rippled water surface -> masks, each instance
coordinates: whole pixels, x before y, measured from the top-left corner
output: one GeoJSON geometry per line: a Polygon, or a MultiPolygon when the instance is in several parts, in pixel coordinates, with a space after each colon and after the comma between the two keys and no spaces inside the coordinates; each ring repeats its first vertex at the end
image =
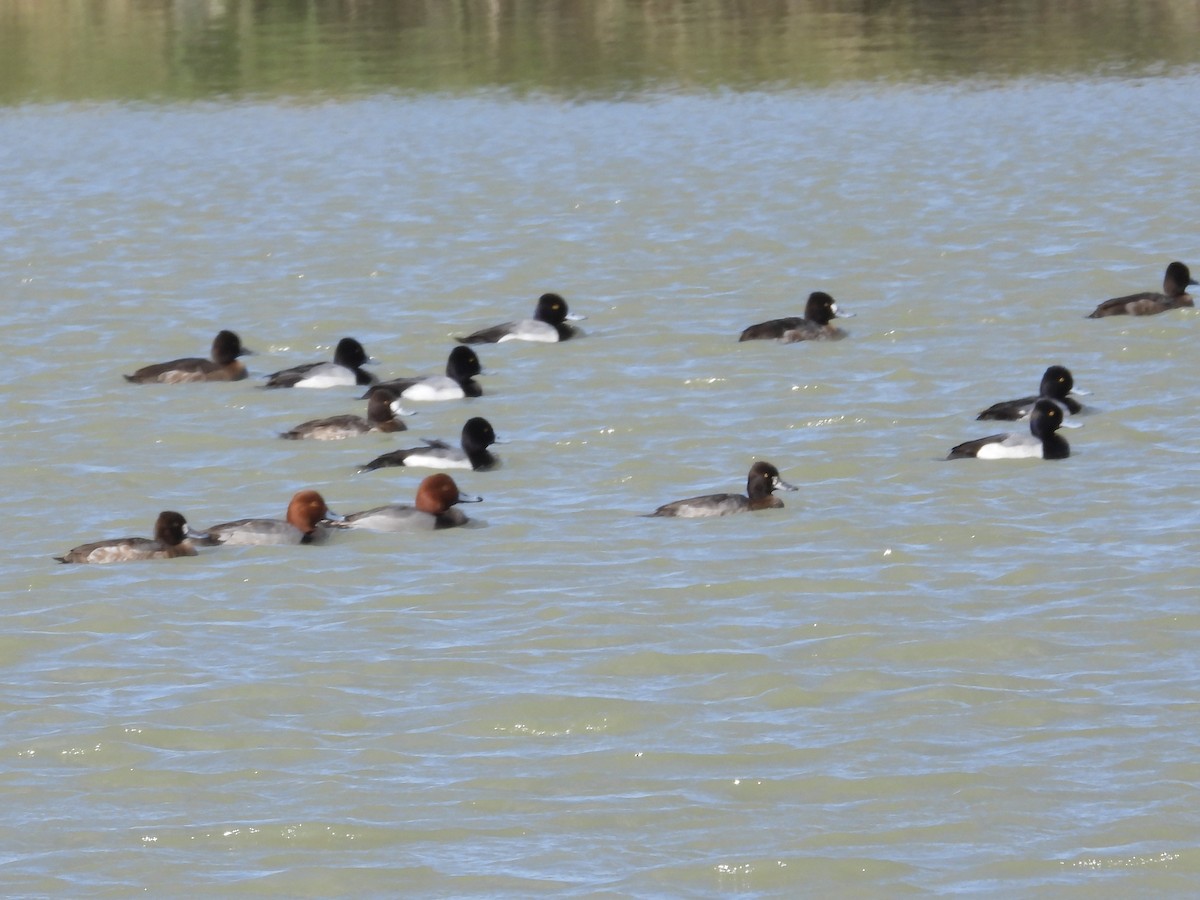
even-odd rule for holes
{"type": "Polygon", "coordinates": [[[1029,78],[637,94],[575,101],[494,91],[138,103],[23,104],[0,109],[0,290],[3,296],[2,475],[7,495],[0,703],[0,876],[10,896],[898,896],[1191,896],[1200,884],[1200,728],[1195,491],[1200,312],[1086,321],[1097,300],[1157,286],[1170,259],[1197,265],[1195,70],[1131,77],[1029,78]],[[243,516],[279,516],[294,490],[314,486],[341,512],[411,499],[421,472],[355,472],[361,462],[424,437],[453,438],[471,415],[487,416],[502,438],[498,471],[459,474],[476,527],[414,536],[341,533],[326,547],[212,549],[193,559],[103,567],[59,565],[50,557],[88,539],[148,533],[159,509],[179,509],[198,527],[243,516]],[[361,339],[384,377],[440,371],[456,334],[526,314],[547,289],[588,317],[577,342],[482,347],[484,398],[420,406],[406,433],[334,443],[280,441],[277,433],[310,417],[366,411],[355,390],[262,391],[263,375],[327,356],[343,334],[361,339]],[[942,462],[950,445],[999,430],[973,416],[991,402],[1032,392],[1049,363],[1070,366],[1089,406],[1065,462],[942,462]],[[763,457],[800,487],[781,510],[697,522],[640,517],[669,499],[744,488],[747,467],[763,457]],[[247,382],[138,387],[120,377],[145,363],[204,353],[217,329],[234,328],[254,350],[247,382]],[[854,316],[837,344],[736,343],[746,324],[800,311],[810,290],[828,290],[854,316]]]}

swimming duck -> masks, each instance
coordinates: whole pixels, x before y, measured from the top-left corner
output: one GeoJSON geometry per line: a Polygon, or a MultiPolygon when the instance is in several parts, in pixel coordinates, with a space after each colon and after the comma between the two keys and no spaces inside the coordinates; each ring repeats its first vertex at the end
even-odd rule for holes
{"type": "MultiPolygon", "coordinates": [[[[1064,459],[1070,457],[1070,447],[1065,439],[1056,432],[1064,423],[1064,414],[1062,408],[1052,400],[1043,398],[1037,400],[1030,415],[1028,433],[1002,433],[966,442],[953,447],[946,458],[951,459],[973,458],[984,459],[1044,459],[1051,460],[1064,459]]],[[[1079,427],[1079,423],[1070,423],[1065,427],[1079,427]]]]}
{"type": "Polygon", "coordinates": [[[477,355],[469,346],[458,346],[453,349],[447,359],[445,374],[397,379],[379,383],[371,387],[364,397],[368,397],[375,391],[389,391],[401,398],[419,402],[448,400],[482,396],[482,387],[473,379],[482,373],[481,365],[477,355]]]}
{"type": "Polygon", "coordinates": [[[339,440],[372,432],[392,433],[406,430],[407,426],[398,416],[412,414],[401,406],[394,393],[383,390],[369,394],[366,419],[357,415],[347,414],[306,421],[281,434],[281,438],[296,440],[304,439],[327,440],[339,440]]]}
{"type": "Polygon", "coordinates": [[[131,375],[122,376],[128,381],[134,383],[178,383],[208,381],[237,381],[248,377],[244,364],[237,357],[253,354],[243,346],[237,333],[223,329],[214,338],[211,348],[211,359],[195,358],[182,358],[140,368],[131,375]]]}
{"type": "Polygon", "coordinates": [[[463,494],[450,476],[442,472],[424,478],[418,487],[414,505],[386,505],[347,515],[337,526],[343,528],[361,528],[374,531],[393,532],[443,529],[461,526],[469,522],[468,517],[455,506],[461,503],[481,502],[481,497],[463,494]]]}
{"type": "Polygon", "coordinates": [[[768,462],[758,461],[753,464],[748,473],[746,496],[726,493],[705,495],[672,502],[659,507],[647,517],[703,517],[718,516],[783,507],[783,501],[772,493],[776,490],[795,491],[797,487],[783,481],[776,467],[768,462]]]}
{"type": "Polygon", "coordinates": [[[577,329],[567,324],[567,320],[578,321],[585,317],[569,313],[566,301],[557,293],[545,293],[539,299],[532,318],[505,323],[475,332],[465,337],[456,338],[461,344],[495,343],[516,340],[538,342],[556,342],[568,340],[577,334],[577,329]]]}
{"type": "Polygon", "coordinates": [[[1191,277],[1188,267],[1183,262],[1175,261],[1169,264],[1165,273],[1162,293],[1146,292],[1110,299],[1100,303],[1087,318],[1098,318],[1119,315],[1150,315],[1180,308],[1190,308],[1194,306],[1193,298],[1187,292],[1187,287],[1198,283],[1191,277]]]}
{"type": "Polygon", "coordinates": [[[159,514],[154,527],[154,538],[136,537],[104,540],[77,546],[56,559],[63,563],[81,563],[100,564],[149,559],[165,559],[186,556],[196,556],[197,552],[190,539],[208,537],[204,534],[192,531],[181,514],[174,511],[164,511],[159,514]]]}
{"type": "Polygon", "coordinates": [[[369,359],[362,345],[353,337],[345,337],[338,342],[332,362],[321,362],[305,364],[276,372],[268,376],[265,388],[322,388],[374,384],[378,379],[362,367],[369,359]]]}
{"type": "Polygon", "coordinates": [[[1043,398],[1052,400],[1058,404],[1070,415],[1078,414],[1083,408],[1079,401],[1069,395],[1074,389],[1073,375],[1063,366],[1055,365],[1048,367],[1042,378],[1038,395],[996,403],[979,413],[977,420],[1016,420],[1027,417],[1038,399],[1043,398]]]}
{"type": "Polygon", "coordinates": [[[818,291],[809,295],[803,317],[788,317],[771,320],[747,327],[741,334],[739,341],[776,339],[781,343],[789,343],[807,340],[837,340],[845,337],[845,332],[831,324],[834,318],[848,318],[854,315],[840,310],[830,294],[818,291]]]}
{"type": "Polygon", "coordinates": [[[487,448],[498,441],[491,424],[483,417],[473,417],[464,424],[461,434],[461,447],[454,447],[442,440],[424,439],[426,446],[393,451],[382,455],[362,467],[359,471],[370,471],[384,467],[403,466],[442,469],[472,469],[478,471],[485,471],[494,467],[500,461],[487,448]]]}
{"type": "Polygon", "coordinates": [[[314,490],[303,490],[294,494],[287,509],[285,520],[257,518],[247,518],[225,523],[206,529],[208,537],[204,543],[211,545],[221,544],[238,545],[279,545],[319,543],[327,536],[325,521],[337,521],[341,517],[329,510],[322,495],[314,490]]]}

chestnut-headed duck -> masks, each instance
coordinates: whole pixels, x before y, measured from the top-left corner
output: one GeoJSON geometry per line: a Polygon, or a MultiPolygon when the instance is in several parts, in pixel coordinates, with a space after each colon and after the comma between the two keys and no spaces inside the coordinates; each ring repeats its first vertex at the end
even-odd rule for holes
{"type": "Polygon", "coordinates": [[[480,502],[483,498],[461,493],[453,478],[443,472],[424,478],[417,489],[414,505],[393,504],[377,507],[345,516],[337,526],[343,528],[357,528],[385,532],[396,532],[443,529],[461,526],[469,521],[467,515],[455,506],[461,503],[480,502]]]}
{"type": "Polygon", "coordinates": [[[338,521],[341,517],[329,510],[321,494],[314,490],[301,490],[294,495],[288,506],[285,520],[253,518],[247,518],[225,523],[206,529],[208,536],[205,544],[252,545],[281,545],[319,543],[327,537],[326,521],[338,521]]]}

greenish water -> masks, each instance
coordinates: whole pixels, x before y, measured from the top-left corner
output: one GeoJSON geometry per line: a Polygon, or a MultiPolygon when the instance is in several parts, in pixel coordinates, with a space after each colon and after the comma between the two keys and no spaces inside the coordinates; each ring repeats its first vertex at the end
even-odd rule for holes
{"type": "Polygon", "coordinates": [[[1169,259],[1200,265],[1196,239],[1200,77],[1193,4],[424,3],[0,2],[0,479],[7,500],[0,587],[0,883],[8,897],[1089,897],[1194,896],[1200,889],[1200,630],[1197,522],[1199,314],[1193,309],[1140,320],[1084,319],[1099,299],[1156,286],[1169,259]],[[163,563],[62,567],[51,558],[82,541],[145,533],[160,509],[180,509],[197,527],[245,516],[278,516],[294,490],[316,487],[341,513],[411,499],[422,472],[354,473],[367,459],[426,437],[453,438],[473,414],[496,425],[501,468],[457,475],[478,527],[410,536],[344,533],[324,547],[221,548],[163,563]],[[481,347],[483,398],[421,406],[405,432],[331,444],[281,441],[276,434],[308,418],[364,411],[357,391],[262,391],[266,373],[327,356],[343,334],[361,338],[384,378],[440,371],[455,335],[526,314],[545,289],[566,295],[586,335],[563,345],[481,347]],[[1030,392],[1049,363],[1069,365],[1090,406],[1063,462],[944,463],[950,445],[996,430],[973,417],[984,405],[1030,392]],[[741,488],[751,459],[768,458],[800,489],[778,510],[702,522],[641,517],[667,500],[741,488]],[[246,382],[142,387],[120,377],[142,364],[203,353],[217,329],[234,328],[254,351],[246,382]],[[840,343],[737,343],[745,325],[798,310],[820,288],[854,314],[840,343]]]}
{"type": "Polygon", "coordinates": [[[0,0],[0,102],[207,98],[255,95],[337,95],[375,91],[458,92],[499,89],[565,96],[615,96],[649,90],[752,89],[826,85],[848,81],[939,81],[956,79],[1147,74],[1194,63],[1200,13],[1195,4],[1176,0],[1092,3],[1074,2],[769,2],[733,3],[711,0],[652,2],[536,2],[532,0],[431,0],[420,2],[312,0],[195,0],[80,3],[0,0]]]}

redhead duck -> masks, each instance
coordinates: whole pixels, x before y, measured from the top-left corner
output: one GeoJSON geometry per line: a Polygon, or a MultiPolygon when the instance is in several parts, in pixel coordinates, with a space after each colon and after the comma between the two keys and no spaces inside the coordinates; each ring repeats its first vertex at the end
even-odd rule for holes
{"type": "Polygon", "coordinates": [[[329,510],[321,494],[314,490],[302,490],[294,495],[288,506],[285,520],[247,518],[214,526],[206,530],[208,535],[206,544],[253,545],[280,545],[317,543],[323,541],[327,535],[325,521],[338,521],[341,517],[329,510]]]}
{"type": "Polygon", "coordinates": [[[442,472],[424,478],[418,487],[414,505],[386,505],[347,515],[337,526],[344,528],[360,528],[384,532],[394,532],[445,529],[464,525],[469,521],[467,516],[455,506],[460,503],[481,502],[482,498],[461,493],[452,477],[442,472]]]}

